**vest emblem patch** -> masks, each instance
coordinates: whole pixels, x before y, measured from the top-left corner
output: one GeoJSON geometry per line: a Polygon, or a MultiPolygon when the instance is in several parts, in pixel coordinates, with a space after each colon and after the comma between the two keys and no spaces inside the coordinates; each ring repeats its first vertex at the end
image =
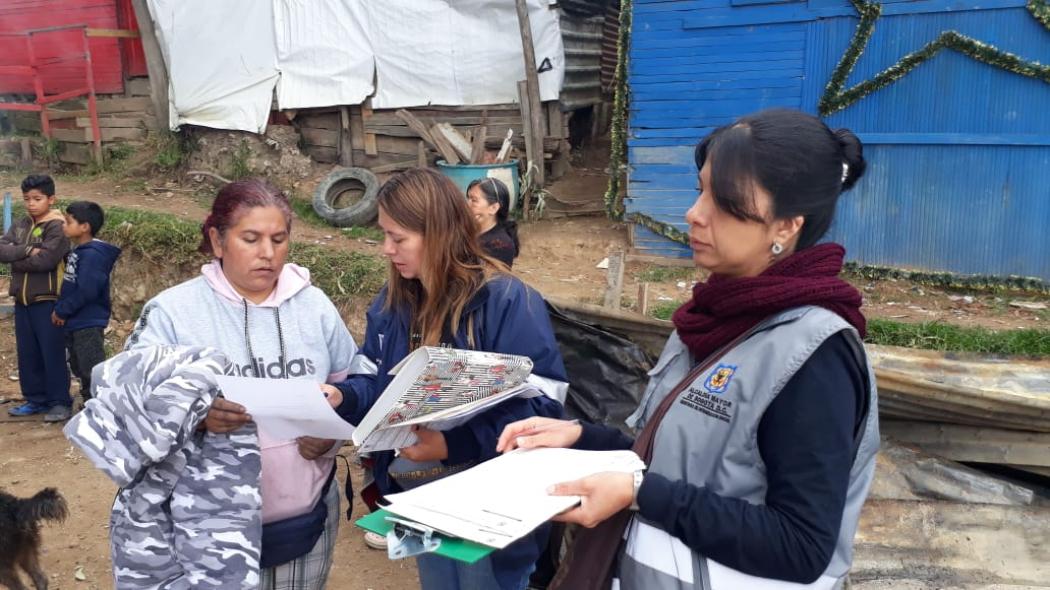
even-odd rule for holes
{"type": "Polygon", "coordinates": [[[716,394],[724,393],[728,387],[738,366],[733,365],[719,364],[716,368],[708,377],[704,383],[704,387],[708,392],[716,394]]]}

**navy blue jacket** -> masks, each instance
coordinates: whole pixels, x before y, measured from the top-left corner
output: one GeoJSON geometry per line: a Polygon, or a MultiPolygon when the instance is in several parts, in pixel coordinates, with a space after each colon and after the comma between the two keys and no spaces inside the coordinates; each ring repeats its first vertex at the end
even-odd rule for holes
{"type": "MultiPolygon", "coordinates": [[[[473,316],[475,350],[528,356],[534,363],[533,374],[567,383],[566,371],[553,332],[545,303],[540,295],[512,276],[498,276],[482,287],[465,308],[459,328],[447,343],[456,348],[469,349],[466,318],[473,316]]],[[[376,374],[365,373],[353,374],[337,385],[345,399],[336,412],[355,426],[361,421],[392,379],[388,371],[409,354],[409,319],[407,310],[385,310],[386,290],[385,286],[368,309],[365,340],[359,352],[376,366],[376,374]]],[[[533,416],[560,417],[563,412],[561,404],[546,395],[526,399],[514,398],[504,402],[461,425],[444,432],[449,455],[444,463],[450,466],[472,461],[482,462],[496,456],[496,444],[505,424],[533,416]]],[[[550,526],[545,526],[493,555],[494,572],[502,584],[508,579],[536,561],[547,541],[550,526]]],[[[387,472],[395,454],[391,451],[372,453],[374,464],[373,473],[379,492],[384,495],[401,491],[387,472]]]]}
{"type": "Polygon", "coordinates": [[[104,328],[108,325],[111,313],[110,284],[110,273],[121,252],[120,248],[103,241],[96,239],[77,247],[68,254],[65,273],[59,297],[54,309],[55,314],[66,321],[64,330],[71,332],[87,328],[99,327],[104,328]]]}

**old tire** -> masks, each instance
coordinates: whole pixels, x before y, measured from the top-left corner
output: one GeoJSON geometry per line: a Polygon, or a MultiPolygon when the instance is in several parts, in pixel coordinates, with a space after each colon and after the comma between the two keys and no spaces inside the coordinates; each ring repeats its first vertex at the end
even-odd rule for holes
{"type": "Polygon", "coordinates": [[[379,186],[378,180],[372,172],[363,168],[352,167],[337,169],[326,176],[316,189],[312,201],[312,205],[317,214],[331,224],[338,227],[346,227],[369,224],[376,219],[378,212],[376,197],[379,186]],[[363,196],[350,206],[339,208],[333,206],[336,200],[344,191],[363,186],[363,196]]]}

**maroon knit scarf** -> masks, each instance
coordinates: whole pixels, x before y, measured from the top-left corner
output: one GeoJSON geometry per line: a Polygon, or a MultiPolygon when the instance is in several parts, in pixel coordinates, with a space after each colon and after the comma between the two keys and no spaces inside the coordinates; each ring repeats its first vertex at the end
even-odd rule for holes
{"type": "Polygon", "coordinates": [[[839,244],[827,243],[801,250],[778,262],[756,277],[735,278],[713,275],[705,282],[694,285],[693,298],[675,312],[672,319],[680,338],[696,359],[704,359],[717,349],[772,315],[785,310],[806,305],[818,306],[836,313],[855,328],[863,338],[866,333],[866,321],[860,310],[862,296],[854,287],[838,277],[842,268],[845,251],[839,244]]]}

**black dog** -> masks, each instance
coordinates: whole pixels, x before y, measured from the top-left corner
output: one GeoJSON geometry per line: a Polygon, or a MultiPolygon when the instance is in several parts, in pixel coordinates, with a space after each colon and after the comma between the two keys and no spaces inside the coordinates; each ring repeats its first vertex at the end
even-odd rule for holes
{"type": "Polygon", "coordinates": [[[38,522],[45,520],[63,521],[67,515],[67,506],[64,499],[55,488],[45,488],[30,499],[19,499],[0,490],[0,586],[6,586],[11,590],[26,590],[19,577],[15,566],[19,566],[31,577],[36,590],[46,590],[48,585],[47,578],[40,566],[39,553],[41,539],[38,522]]]}

